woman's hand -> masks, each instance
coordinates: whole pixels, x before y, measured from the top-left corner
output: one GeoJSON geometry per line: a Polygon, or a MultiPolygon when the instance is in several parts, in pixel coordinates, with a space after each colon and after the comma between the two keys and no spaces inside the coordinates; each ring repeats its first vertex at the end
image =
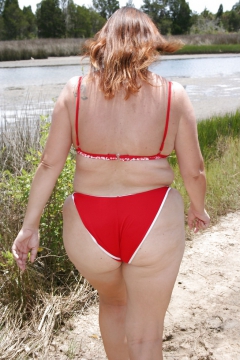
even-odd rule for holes
{"type": "Polygon", "coordinates": [[[39,234],[38,230],[26,229],[22,228],[24,229],[21,229],[14,242],[12,247],[12,251],[14,258],[16,261],[19,268],[23,271],[26,269],[26,264],[28,256],[29,251],[30,253],[30,261],[33,263],[36,257],[39,246],[39,234]]]}
{"type": "Polygon", "coordinates": [[[203,230],[205,229],[209,226],[210,222],[210,218],[206,210],[204,209],[205,210],[201,213],[200,213],[196,211],[190,206],[188,213],[188,222],[189,228],[195,232],[196,234],[199,230],[203,230]]]}

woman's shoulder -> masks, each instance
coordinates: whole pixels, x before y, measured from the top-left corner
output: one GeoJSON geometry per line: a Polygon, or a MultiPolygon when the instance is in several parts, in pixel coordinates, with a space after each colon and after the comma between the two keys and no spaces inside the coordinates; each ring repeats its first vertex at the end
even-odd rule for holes
{"type": "Polygon", "coordinates": [[[65,85],[62,90],[59,98],[63,100],[66,104],[72,103],[75,99],[77,95],[77,90],[80,76],[75,76],[71,78],[70,78],[65,85]]]}
{"type": "Polygon", "coordinates": [[[172,88],[175,92],[180,93],[184,93],[185,91],[185,90],[183,85],[176,81],[170,81],[172,85],[172,88]]]}
{"type": "Polygon", "coordinates": [[[72,94],[76,94],[79,81],[82,77],[80,76],[75,76],[71,78],[67,81],[67,82],[65,86],[65,88],[67,92],[72,94]]]}
{"type": "Polygon", "coordinates": [[[172,85],[172,99],[175,104],[175,105],[179,105],[181,107],[186,101],[190,101],[189,100],[185,87],[181,84],[175,81],[171,81],[172,85]]]}
{"type": "Polygon", "coordinates": [[[155,84],[161,86],[167,86],[170,82],[172,86],[172,90],[175,90],[173,91],[179,93],[184,93],[185,91],[184,87],[179,83],[176,81],[169,80],[166,78],[159,75],[155,73],[151,73],[152,79],[155,84]]]}

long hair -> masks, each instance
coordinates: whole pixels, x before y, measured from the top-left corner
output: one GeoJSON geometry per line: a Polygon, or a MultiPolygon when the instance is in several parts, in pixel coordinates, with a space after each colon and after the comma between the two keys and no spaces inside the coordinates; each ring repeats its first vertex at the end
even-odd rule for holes
{"type": "Polygon", "coordinates": [[[107,100],[114,97],[115,93],[123,87],[125,90],[125,99],[128,99],[130,95],[138,92],[141,87],[139,79],[149,83],[148,76],[148,66],[155,61],[161,52],[172,53],[181,48],[183,43],[175,41],[168,41],[161,35],[149,16],[139,10],[129,7],[122,7],[112,15],[100,31],[96,34],[94,38],[85,42],[85,56],[89,56],[91,65],[90,72],[90,79],[97,75],[99,79],[99,86],[107,100]]]}

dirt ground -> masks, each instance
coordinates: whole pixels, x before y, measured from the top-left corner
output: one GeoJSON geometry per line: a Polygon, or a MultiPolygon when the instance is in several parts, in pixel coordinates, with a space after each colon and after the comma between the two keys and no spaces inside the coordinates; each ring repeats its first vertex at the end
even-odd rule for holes
{"type": "MultiPolygon", "coordinates": [[[[164,359],[175,360],[240,360],[240,260],[240,212],[229,214],[220,219],[219,223],[202,233],[194,235],[192,240],[188,240],[184,257],[173,293],[171,302],[165,320],[165,329],[163,347],[164,359]]],[[[97,305],[91,307],[83,314],[77,316],[69,321],[53,339],[48,359],[55,360],[75,359],[84,360],[106,360],[98,325],[98,314],[97,305]]]]}

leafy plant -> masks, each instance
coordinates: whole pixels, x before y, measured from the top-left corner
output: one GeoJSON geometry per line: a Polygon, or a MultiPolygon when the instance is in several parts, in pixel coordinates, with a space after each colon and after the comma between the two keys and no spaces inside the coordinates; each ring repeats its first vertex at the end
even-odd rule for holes
{"type": "Polygon", "coordinates": [[[0,246],[1,252],[0,267],[5,270],[11,272],[11,276],[6,277],[5,285],[10,293],[10,297],[25,303],[26,298],[30,293],[34,297],[35,286],[30,290],[28,285],[33,281],[37,282],[41,280],[45,282],[44,287],[49,290],[55,285],[61,284],[63,274],[70,273],[73,268],[65,253],[62,241],[62,209],[63,203],[66,198],[72,191],[73,176],[75,167],[75,160],[72,152],[68,155],[65,166],[56,184],[53,192],[46,206],[41,219],[40,232],[42,248],[39,251],[39,257],[35,264],[30,266],[29,271],[20,276],[15,264],[11,261],[11,255],[9,252],[9,244],[16,235],[20,228],[24,215],[29,195],[32,179],[41,158],[43,148],[46,141],[50,125],[45,116],[41,118],[39,151],[31,148],[25,158],[27,170],[23,168],[16,174],[6,169],[2,175],[0,185],[0,191],[4,198],[4,203],[10,205],[9,211],[9,215],[1,225],[1,237],[3,241],[0,246]],[[13,281],[13,277],[19,280],[13,281]],[[28,291],[25,294],[24,290],[28,291]]]}

